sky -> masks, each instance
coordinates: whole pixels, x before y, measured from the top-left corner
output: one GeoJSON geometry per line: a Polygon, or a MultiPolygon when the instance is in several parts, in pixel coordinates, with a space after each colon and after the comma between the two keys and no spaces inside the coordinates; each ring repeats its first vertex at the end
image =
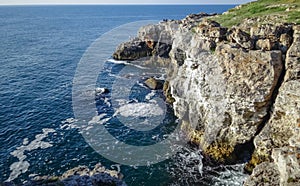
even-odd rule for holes
{"type": "Polygon", "coordinates": [[[38,4],[36,5],[45,4],[241,4],[252,1],[254,0],[174,0],[172,1],[168,0],[0,0],[0,5],[27,5],[38,4]]]}

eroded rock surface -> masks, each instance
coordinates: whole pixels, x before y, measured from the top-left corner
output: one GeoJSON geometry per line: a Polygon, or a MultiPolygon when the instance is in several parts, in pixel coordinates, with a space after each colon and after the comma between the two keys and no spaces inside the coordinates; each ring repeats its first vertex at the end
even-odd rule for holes
{"type": "Polygon", "coordinates": [[[202,148],[204,153],[213,159],[220,162],[234,163],[238,161],[247,161],[251,159],[246,168],[249,172],[255,167],[252,175],[244,185],[299,185],[300,134],[300,37],[300,26],[295,26],[288,24],[280,25],[268,24],[252,26],[243,25],[231,29],[223,28],[219,23],[205,19],[201,16],[194,16],[198,18],[194,20],[191,16],[179,21],[166,21],[157,25],[149,25],[144,27],[139,31],[138,38],[146,43],[148,48],[152,49],[151,54],[159,58],[164,57],[169,59],[167,78],[164,88],[167,101],[173,103],[175,114],[182,122],[182,129],[186,131],[191,141],[198,145],[202,148]]]}
{"type": "Polygon", "coordinates": [[[231,156],[236,146],[250,141],[255,135],[258,129],[263,123],[268,113],[273,93],[283,69],[282,56],[281,51],[248,51],[234,44],[219,43],[214,53],[208,50],[202,43],[206,41],[196,34],[188,36],[188,33],[179,33],[185,37],[176,36],[173,44],[173,48],[170,54],[173,63],[173,67],[169,75],[169,81],[172,88],[172,94],[175,99],[174,108],[176,115],[186,123],[194,126],[197,130],[197,137],[193,137],[203,150],[217,159],[225,162],[227,158],[235,158],[231,156]],[[183,50],[188,57],[182,66],[178,65],[178,61],[175,57],[178,50],[183,50]]]}
{"type": "Polygon", "coordinates": [[[255,150],[250,163],[256,165],[263,161],[275,162],[271,164],[277,165],[277,169],[280,173],[280,181],[281,185],[299,185],[300,165],[300,132],[299,134],[300,126],[300,53],[300,26],[294,26],[294,36],[293,34],[294,42],[288,51],[285,65],[286,73],[275,103],[271,118],[267,123],[260,134],[256,136],[254,142],[255,146],[255,150]]]}

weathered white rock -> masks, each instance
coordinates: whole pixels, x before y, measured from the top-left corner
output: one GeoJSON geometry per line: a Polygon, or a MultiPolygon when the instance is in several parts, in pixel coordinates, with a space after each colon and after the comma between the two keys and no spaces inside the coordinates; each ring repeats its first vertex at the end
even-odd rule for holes
{"type": "Polygon", "coordinates": [[[257,185],[264,186],[280,186],[280,179],[279,181],[280,175],[280,171],[279,173],[278,168],[274,163],[270,163],[264,162],[257,166],[253,171],[252,175],[245,181],[244,186],[259,186],[257,185]]]}
{"type": "MultiPolygon", "coordinates": [[[[283,83],[279,89],[279,91],[274,107],[272,115],[270,119],[259,135],[254,138],[255,150],[251,162],[253,164],[258,164],[263,161],[272,161],[275,163],[269,163],[276,166],[280,174],[278,177],[281,186],[290,185],[299,185],[300,165],[300,123],[300,57],[300,33],[296,29],[294,32],[294,41],[287,53],[286,64],[285,63],[286,72],[283,83]]],[[[259,183],[259,180],[252,176],[251,178],[251,182],[259,183]]],[[[269,168],[265,168],[266,172],[269,168]]]]}
{"type": "Polygon", "coordinates": [[[170,55],[172,59],[173,68],[171,68],[169,75],[169,80],[172,94],[176,101],[174,103],[175,114],[186,123],[197,128],[199,136],[198,142],[205,151],[222,160],[231,153],[236,145],[248,142],[254,135],[268,113],[270,104],[270,100],[282,70],[282,56],[281,51],[247,51],[229,44],[219,44],[214,54],[203,44],[206,41],[196,34],[192,35],[187,32],[181,31],[176,35],[170,55]],[[176,55],[180,51],[184,51],[184,55],[188,58],[183,62],[179,63],[176,55]],[[215,150],[225,154],[214,154],[214,146],[218,146],[215,150]]]}

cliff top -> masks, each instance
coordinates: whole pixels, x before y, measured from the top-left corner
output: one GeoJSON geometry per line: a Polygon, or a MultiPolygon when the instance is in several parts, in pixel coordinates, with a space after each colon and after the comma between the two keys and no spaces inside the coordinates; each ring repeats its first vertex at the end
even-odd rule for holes
{"type": "Polygon", "coordinates": [[[221,26],[229,27],[236,26],[242,24],[252,24],[252,26],[269,23],[271,22],[280,24],[285,23],[291,23],[300,24],[300,0],[260,0],[241,5],[229,10],[221,15],[218,15],[210,19],[217,21],[223,25],[221,26]]]}

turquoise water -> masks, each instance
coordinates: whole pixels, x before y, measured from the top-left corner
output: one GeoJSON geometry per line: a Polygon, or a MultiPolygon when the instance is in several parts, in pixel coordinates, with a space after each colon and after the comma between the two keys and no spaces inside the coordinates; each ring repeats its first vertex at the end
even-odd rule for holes
{"type": "MultiPolygon", "coordinates": [[[[82,165],[92,166],[99,162],[109,168],[117,164],[106,159],[93,150],[85,141],[77,128],[72,126],[74,116],[72,108],[72,83],[77,65],[85,51],[96,39],[106,32],[120,25],[135,21],[144,20],[183,19],[187,14],[200,12],[221,13],[234,6],[198,6],[191,6],[4,6],[0,7],[0,41],[1,45],[0,56],[0,144],[0,182],[12,178],[15,183],[21,183],[31,175],[58,175],[71,168],[82,165]],[[20,169],[20,165],[26,165],[25,169],[20,169]]],[[[202,164],[200,151],[187,146],[180,154],[172,160],[168,160],[148,167],[133,167],[120,165],[121,171],[124,175],[124,179],[128,185],[178,185],[189,184],[193,185],[197,183],[201,185],[239,185],[243,176],[240,166],[214,166],[202,164]]],[[[102,86],[108,87],[115,80],[108,74],[117,74],[125,65],[107,62],[105,66],[107,74],[99,77],[102,86]]],[[[142,95],[147,95],[150,91],[137,85],[133,91],[132,98],[139,101],[142,95]]],[[[97,101],[97,106],[99,113],[104,112],[110,115],[114,113],[105,106],[105,100],[100,97],[97,101]]],[[[176,119],[170,109],[167,117],[165,130],[169,130],[176,119]]],[[[144,145],[151,142],[140,138],[144,145]]],[[[128,138],[127,143],[136,143],[128,138]]],[[[130,135],[140,135],[134,133],[130,135]]]]}

